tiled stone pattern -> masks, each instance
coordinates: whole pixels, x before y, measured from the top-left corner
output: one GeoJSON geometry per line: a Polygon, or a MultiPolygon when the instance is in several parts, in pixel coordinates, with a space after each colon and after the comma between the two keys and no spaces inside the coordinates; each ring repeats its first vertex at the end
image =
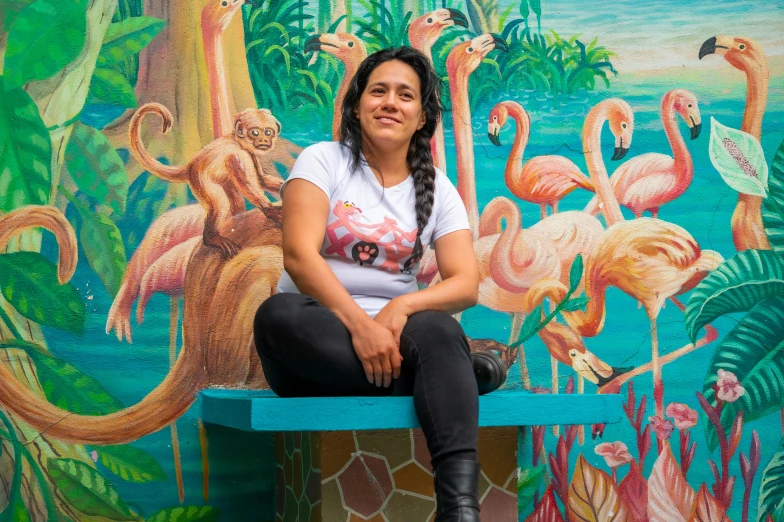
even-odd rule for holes
{"type": "MultiPolygon", "coordinates": [[[[430,457],[421,430],[385,430],[352,432],[325,432],[320,434],[279,434],[276,443],[278,470],[278,522],[357,522],[362,521],[385,522],[430,522],[434,519],[435,503],[430,457]]],[[[517,522],[516,468],[517,433],[515,428],[481,428],[479,440],[479,456],[482,466],[479,489],[483,522],[517,522]]]]}

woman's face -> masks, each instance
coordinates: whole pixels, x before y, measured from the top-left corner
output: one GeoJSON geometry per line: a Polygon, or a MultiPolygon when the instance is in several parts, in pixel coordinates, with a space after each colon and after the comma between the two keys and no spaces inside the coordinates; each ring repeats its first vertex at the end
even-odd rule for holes
{"type": "Polygon", "coordinates": [[[400,145],[406,147],[414,133],[425,124],[425,115],[422,109],[422,104],[419,77],[409,65],[397,60],[390,60],[379,65],[373,70],[355,112],[355,117],[359,118],[362,131],[366,139],[376,146],[400,145]]]}

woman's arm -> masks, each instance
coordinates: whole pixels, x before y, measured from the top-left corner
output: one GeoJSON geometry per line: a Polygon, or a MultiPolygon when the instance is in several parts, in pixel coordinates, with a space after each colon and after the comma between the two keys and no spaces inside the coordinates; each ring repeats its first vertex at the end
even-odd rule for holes
{"type": "Polygon", "coordinates": [[[390,330],[399,344],[402,330],[409,316],[417,312],[428,310],[442,311],[453,314],[474,306],[478,299],[479,273],[478,263],[474,254],[472,236],[470,230],[459,230],[440,237],[434,244],[438,268],[442,278],[441,282],[426,289],[402,295],[393,299],[380,311],[375,320],[390,330]]]}
{"type": "Polygon", "coordinates": [[[283,249],[284,267],[299,291],[313,297],[337,316],[350,332],[355,351],[362,362],[369,381],[388,386],[392,378],[398,378],[401,359],[397,346],[390,332],[373,321],[348,293],[320,254],[329,212],[329,200],[325,193],[309,180],[293,179],[286,184],[283,197],[283,249]]]}

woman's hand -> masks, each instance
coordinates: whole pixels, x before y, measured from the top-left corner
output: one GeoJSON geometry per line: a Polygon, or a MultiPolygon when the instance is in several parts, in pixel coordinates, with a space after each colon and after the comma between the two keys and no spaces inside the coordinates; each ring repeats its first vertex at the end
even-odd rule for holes
{"type": "Polygon", "coordinates": [[[399,351],[399,344],[390,330],[377,321],[369,319],[350,332],[354,349],[362,364],[369,382],[373,383],[377,386],[389,387],[393,378],[399,377],[402,358],[399,351]]]}
{"type": "Polygon", "coordinates": [[[401,296],[393,299],[386,304],[379,313],[375,316],[374,321],[380,324],[389,330],[392,334],[399,348],[401,335],[410,314],[408,312],[401,296]]]}

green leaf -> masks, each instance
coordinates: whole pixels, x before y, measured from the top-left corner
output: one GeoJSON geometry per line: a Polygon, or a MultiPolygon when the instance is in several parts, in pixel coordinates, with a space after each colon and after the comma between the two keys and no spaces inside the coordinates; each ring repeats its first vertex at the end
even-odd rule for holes
{"type": "Polygon", "coordinates": [[[773,249],[779,253],[784,255],[784,142],[783,140],[772,161],[770,176],[768,183],[769,196],[762,201],[762,219],[768,239],[773,249]]]}
{"type": "Polygon", "coordinates": [[[700,329],[718,317],[731,312],[747,311],[760,301],[769,297],[784,294],[784,258],[775,252],[759,250],[747,250],[737,254],[723,263],[700,282],[691,295],[687,305],[685,316],[686,331],[693,343],[700,329]]]}
{"type": "Polygon", "coordinates": [[[107,216],[101,213],[85,210],[81,206],[80,211],[82,222],[80,233],[80,241],[89,265],[100,278],[112,298],[117,294],[127,265],[125,249],[121,234],[115,223],[107,216]]]}
{"type": "Polygon", "coordinates": [[[521,16],[526,21],[530,13],[528,5],[528,0],[521,0],[520,3],[519,11],[521,16]]]}
{"type": "Polygon", "coordinates": [[[580,297],[573,298],[563,303],[561,307],[561,311],[572,312],[579,310],[584,309],[589,301],[589,297],[585,296],[578,296],[580,297]]]}
{"type": "Polygon", "coordinates": [[[105,415],[116,412],[124,408],[123,404],[109,393],[100,383],[71,364],[55,356],[38,345],[30,342],[15,340],[0,341],[0,349],[23,349],[36,366],[36,374],[48,401],[59,408],[81,415],[105,415]]]}
{"type": "Polygon", "coordinates": [[[2,0],[0,4],[5,12],[5,24],[4,26],[6,33],[20,11],[36,0],[2,0]]]}
{"type": "Polygon", "coordinates": [[[117,445],[115,446],[105,446],[93,448],[97,452],[100,462],[116,475],[129,482],[141,483],[155,481],[166,481],[167,477],[164,471],[152,455],[147,452],[129,445],[117,445]]]}
{"type": "Polygon", "coordinates": [[[756,138],[745,132],[724,126],[711,117],[711,133],[709,149],[710,158],[713,165],[727,184],[736,191],[746,194],[766,197],[767,192],[768,170],[761,145],[756,138]]]}
{"type": "Polygon", "coordinates": [[[541,16],[541,0],[529,0],[530,5],[531,9],[537,16],[541,16]]]}
{"type": "MultiPolygon", "coordinates": [[[[38,107],[22,88],[6,90],[0,97],[0,211],[6,212],[28,204],[48,204],[51,180],[51,142],[48,131],[39,114],[38,107]]],[[[2,92],[3,79],[0,75],[0,92],[2,92]]]]}
{"type": "Polygon", "coordinates": [[[582,277],[584,268],[584,264],[582,254],[577,254],[574,260],[570,269],[570,275],[569,279],[570,283],[570,292],[574,292],[579,285],[582,277]]]}
{"type": "MultiPolygon", "coordinates": [[[[733,373],[746,392],[734,402],[724,402],[721,414],[721,422],[728,434],[738,412],[742,410],[745,423],[761,418],[784,407],[784,296],[777,296],[766,300],[758,304],[729,332],[716,349],[706,375],[703,387],[703,394],[710,403],[717,403],[713,387],[718,378],[718,371],[723,370],[733,373]]],[[[711,423],[706,423],[706,439],[710,448],[714,450],[718,443],[715,428],[711,423]]]]}
{"type": "Polygon", "coordinates": [[[33,80],[45,79],[55,74],[72,61],[80,54],[84,46],[86,33],[86,5],[72,0],[37,0],[19,12],[8,34],[4,68],[5,74],[5,89],[11,89],[22,86],[33,80]]]}
{"type": "Polygon", "coordinates": [[[217,522],[220,511],[210,506],[179,506],[177,507],[163,509],[155,513],[145,520],[147,522],[217,522]]]}
{"type": "Polygon", "coordinates": [[[518,481],[518,510],[522,513],[525,508],[530,504],[539,487],[542,482],[544,474],[548,468],[544,465],[540,465],[532,468],[525,468],[521,469],[518,481]]]}
{"type": "Polygon", "coordinates": [[[72,134],[66,149],[65,160],[68,170],[80,191],[108,205],[116,212],[124,213],[129,186],[129,180],[122,160],[118,154],[101,131],[77,121],[74,125],[72,134]]]}
{"type": "Polygon", "coordinates": [[[83,333],[86,315],[84,303],[76,288],[69,283],[59,285],[56,265],[37,252],[16,252],[0,255],[0,290],[9,303],[23,316],[40,324],[55,327],[79,335],[83,333]]]}
{"type": "Polygon", "coordinates": [[[140,520],[137,516],[131,513],[130,509],[120,497],[116,490],[97,470],[78,460],[62,458],[56,459],[50,458],[47,463],[47,469],[55,484],[70,505],[87,515],[100,516],[119,521],[132,520],[140,520]]]}
{"type": "Polygon", "coordinates": [[[99,102],[118,105],[128,108],[136,108],[137,102],[134,90],[125,75],[116,69],[105,67],[96,67],[93,74],[89,90],[90,100],[91,103],[99,102]]]}
{"type": "Polygon", "coordinates": [[[521,327],[520,334],[517,341],[510,346],[510,348],[514,348],[520,345],[535,334],[540,322],[542,311],[542,306],[538,305],[531,313],[527,315],[521,327]]]}
{"type": "Polygon", "coordinates": [[[166,24],[166,20],[143,16],[132,17],[110,24],[105,34],[103,44],[96,62],[98,67],[112,67],[137,54],[153,40],[166,24]]]}
{"type": "Polygon", "coordinates": [[[775,453],[768,464],[763,471],[761,481],[758,499],[757,522],[763,522],[768,514],[772,515],[775,520],[784,520],[784,438],[779,447],[779,451],[775,453]]]}

